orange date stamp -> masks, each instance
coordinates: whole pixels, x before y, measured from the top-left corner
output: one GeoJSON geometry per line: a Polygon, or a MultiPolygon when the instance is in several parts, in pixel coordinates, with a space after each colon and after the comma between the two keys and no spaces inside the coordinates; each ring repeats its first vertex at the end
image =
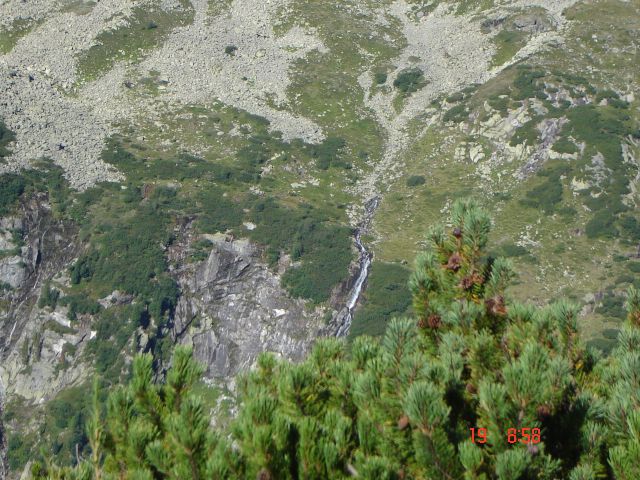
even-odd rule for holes
{"type": "MultiPolygon", "coordinates": [[[[519,443],[528,444],[536,444],[541,442],[541,432],[539,428],[509,428],[506,433],[506,438],[509,444],[519,443]]],[[[470,428],[471,438],[472,443],[485,444],[488,440],[487,428],[470,428]]]]}

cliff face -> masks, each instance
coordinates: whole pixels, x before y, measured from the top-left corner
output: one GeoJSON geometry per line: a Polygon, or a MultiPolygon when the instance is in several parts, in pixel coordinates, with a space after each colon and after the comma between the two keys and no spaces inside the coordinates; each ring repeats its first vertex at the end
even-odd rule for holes
{"type": "Polygon", "coordinates": [[[3,256],[0,260],[0,280],[3,284],[0,320],[0,397],[16,394],[33,399],[39,399],[73,380],[53,376],[57,361],[62,354],[62,348],[65,343],[76,344],[82,341],[86,332],[84,327],[72,334],[62,332],[68,329],[69,323],[63,312],[37,308],[37,301],[44,284],[55,275],[64,275],[65,268],[77,254],[78,248],[76,237],[77,230],[73,225],[54,219],[45,196],[37,196],[21,205],[22,215],[2,218],[0,224],[2,238],[3,256]]]}
{"type": "MultiPolygon", "coordinates": [[[[190,234],[182,237],[167,253],[176,266],[173,273],[180,287],[180,294],[169,334],[174,342],[193,345],[198,359],[207,366],[207,374],[213,378],[227,378],[250,366],[260,352],[271,351],[292,359],[301,359],[323,326],[322,317],[324,309],[307,309],[304,301],[291,299],[280,285],[280,276],[262,261],[260,249],[247,240],[221,235],[205,235],[211,244],[207,259],[189,263],[186,258],[189,246],[194,237],[190,234]]],[[[23,206],[24,217],[7,217],[0,220],[5,257],[0,260],[0,279],[6,286],[2,295],[1,339],[0,392],[4,395],[19,395],[29,400],[40,401],[53,395],[62,388],[86,378],[87,368],[81,356],[83,348],[94,336],[91,315],[79,315],[77,322],[68,320],[69,307],[63,305],[47,306],[38,301],[43,294],[43,285],[52,280],[61,286],[69,285],[67,270],[81,249],[74,226],[54,220],[44,199],[40,197],[23,206]]],[[[100,301],[104,308],[132,302],[132,297],[117,291],[100,301]]],[[[149,345],[145,333],[140,331],[137,348],[143,352],[149,345]]]]}
{"type": "MultiPolygon", "coordinates": [[[[228,385],[239,371],[249,368],[261,352],[269,351],[294,360],[302,358],[323,327],[323,308],[309,309],[302,300],[292,300],[280,285],[280,275],[262,261],[260,249],[249,241],[222,235],[205,235],[211,246],[205,260],[193,262],[188,261],[188,252],[196,236],[187,224],[167,252],[180,293],[173,317],[164,334],[174,343],[192,345],[197,359],[207,367],[206,376],[214,381],[228,385]]],[[[46,305],[47,285],[51,282],[63,290],[70,285],[68,270],[83,249],[74,226],[54,219],[45,195],[22,204],[22,216],[2,217],[0,239],[6,255],[0,260],[0,280],[3,284],[0,324],[0,410],[5,402],[18,400],[24,405],[35,409],[51,400],[64,389],[90,380],[93,375],[92,361],[86,354],[87,347],[96,334],[95,317],[90,314],[78,314],[73,321],[69,319],[69,306],[59,302],[46,305]]],[[[135,301],[132,296],[116,291],[99,301],[105,310],[135,301]]],[[[140,328],[129,341],[133,351],[146,351],[151,347],[148,333],[140,328]]],[[[30,431],[38,426],[34,419],[26,425],[0,424],[0,431],[30,431]]],[[[2,444],[6,450],[6,433],[2,444]]]]}
{"type": "Polygon", "coordinates": [[[200,263],[183,265],[178,275],[181,295],[177,305],[172,333],[177,342],[192,345],[197,359],[207,366],[207,374],[213,377],[228,377],[250,366],[259,354],[264,351],[276,352],[284,357],[295,359],[302,358],[321,327],[321,309],[308,311],[303,300],[292,300],[280,285],[280,277],[261,261],[258,249],[247,240],[229,238],[222,235],[206,236],[213,244],[207,259],[200,263]]]}

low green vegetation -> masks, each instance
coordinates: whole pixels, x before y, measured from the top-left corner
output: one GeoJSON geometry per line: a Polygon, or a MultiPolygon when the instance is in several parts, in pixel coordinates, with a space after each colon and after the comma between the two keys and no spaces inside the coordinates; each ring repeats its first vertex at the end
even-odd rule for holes
{"type": "Polygon", "coordinates": [[[350,340],[352,341],[361,335],[380,336],[384,333],[389,322],[394,317],[404,316],[410,308],[410,293],[408,287],[409,269],[400,265],[382,262],[374,262],[367,280],[367,284],[361,300],[361,304],[356,311],[349,333],[350,340]]]}
{"type": "Polygon", "coordinates": [[[639,360],[635,348],[640,341],[640,292],[631,288],[627,294],[627,322],[615,337],[618,344],[607,359],[585,346],[577,325],[579,308],[563,300],[543,308],[511,301],[504,292],[514,274],[508,261],[484,255],[491,223],[488,216],[469,201],[454,204],[449,228],[433,227],[429,233],[429,247],[418,258],[409,285],[413,299],[413,317],[391,320],[381,340],[360,335],[347,350],[346,343],[335,339],[320,340],[304,362],[293,363],[262,353],[255,367],[238,381],[239,410],[229,429],[212,428],[204,401],[192,389],[203,373],[187,348],[178,348],[165,378],[154,382],[152,356],[143,354],[134,360],[131,381],[112,390],[103,410],[97,397],[86,429],[91,453],[75,467],[58,468],[49,461],[35,461],[30,470],[35,479],[109,478],[112,474],[127,478],[203,478],[318,479],[335,478],[408,479],[431,478],[539,479],[636,478],[640,471],[637,463],[640,395],[635,378],[639,360]]]}
{"type": "Polygon", "coordinates": [[[562,201],[564,188],[561,177],[570,171],[570,167],[564,163],[558,162],[547,162],[543,168],[536,173],[538,177],[544,179],[540,184],[526,192],[526,197],[520,201],[523,205],[534,208],[539,209],[548,214],[552,213],[560,203],[562,201]]]}
{"type": "Polygon", "coordinates": [[[301,261],[300,265],[292,267],[283,275],[283,283],[294,296],[310,299],[318,303],[328,299],[334,286],[346,278],[348,265],[352,259],[350,229],[332,222],[326,214],[309,205],[304,205],[295,210],[279,205],[273,198],[255,203],[251,213],[251,220],[256,224],[256,228],[250,232],[250,237],[268,246],[267,253],[270,262],[275,265],[282,251],[288,253],[294,261],[301,261]]]}
{"type": "Polygon", "coordinates": [[[402,94],[407,95],[417,91],[426,85],[427,82],[424,76],[424,72],[418,68],[408,68],[399,73],[393,83],[394,87],[399,90],[402,94]]]}
{"type": "Polygon", "coordinates": [[[7,148],[10,143],[15,140],[15,135],[0,119],[0,162],[4,161],[4,158],[10,154],[10,150],[7,148]]]}
{"type": "Polygon", "coordinates": [[[43,287],[38,302],[38,308],[50,307],[51,309],[55,309],[59,299],[60,295],[60,290],[51,287],[51,284],[48,280],[43,287]]]}
{"type": "Polygon", "coordinates": [[[464,104],[459,104],[450,108],[443,116],[443,121],[446,123],[452,122],[457,123],[467,120],[469,115],[468,107],[464,104]]]}
{"type": "Polygon", "coordinates": [[[60,167],[47,160],[36,162],[33,169],[23,170],[19,174],[5,173],[0,175],[0,215],[6,215],[16,208],[19,199],[24,195],[30,195],[36,192],[47,192],[51,204],[54,217],[61,218],[74,212],[78,213],[78,210],[73,208],[69,185],[64,178],[63,171],[60,167]]]}
{"type": "Polygon", "coordinates": [[[409,177],[408,177],[406,181],[406,185],[409,187],[414,187],[422,185],[424,185],[426,181],[425,177],[421,175],[413,175],[409,177]]]}
{"type": "Polygon", "coordinates": [[[89,417],[87,408],[90,404],[91,397],[90,390],[86,385],[66,389],[48,402],[42,413],[31,408],[27,408],[25,403],[19,400],[6,404],[6,408],[2,419],[5,426],[10,424],[31,422],[37,418],[42,421],[38,431],[28,434],[9,434],[8,439],[7,457],[11,471],[20,471],[27,462],[39,457],[42,452],[55,457],[61,462],[68,464],[75,464],[77,458],[82,458],[89,454],[85,424],[89,417]]]}
{"type": "Polygon", "coordinates": [[[529,146],[537,145],[540,132],[537,127],[541,120],[542,117],[536,116],[519,127],[516,130],[510,141],[510,146],[515,146],[521,144],[525,144],[529,146]]]}
{"type": "Polygon", "coordinates": [[[347,169],[351,168],[351,164],[348,163],[341,159],[341,155],[340,154],[346,145],[346,143],[344,139],[336,137],[327,137],[322,143],[310,147],[312,155],[316,160],[316,164],[319,169],[325,170],[332,166],[341,167],[347,169]]]}
{"type": "Polygon", "coordinates": [[[528,37],[527,33],[520,31],[516,31],[504,29],[494,36],[492,40],[496,48],[496,52],[492,59],[492,66],[499,66],[511,60],[518,51],[526,45],[528,37]]]}
{"type": "Polygon", "coordinates": [[[95,44],[80,56],[78,63],[78,74],[83,80],[88,81],[95,79],[110,70],[117,61],[136,61],[151,50],[161,45],[174,28],[187,25],[193,21],[194,13],[190,3],[181,0],[178,6],[172,10],[164,10],[159,4],[134,7],[125,24],[114,29],[104,31],[97,36],[95,44]]]}
{"type": "Polygon", "coordinates": [[[572,142],[566,138],[561,138],[553,144],[553,150],[559,153],[564,154],[573,154],[578,152],[577,146],[572,142]]]}
{"type": "Polygon", "coordinates": [[[380,85],[386,83],[388,76],[386,72],[376,72],[374,75],[374,79],[376,84],[380,85]]]}
{"type": "Polygon", "coordinates": [[[4,174],[0,176],[0,215],[6,215],[24,192],[27,183],[23,176],[15,174],[4,174]]]}
{"type": "Polygon", "coordinates": [[[12,50],[20,38],[26,35],[39,22],[35,22],[31,19],[27,19],[17,18],[7,28],[0,28],[0,54],[7,54],[12,50]]]}

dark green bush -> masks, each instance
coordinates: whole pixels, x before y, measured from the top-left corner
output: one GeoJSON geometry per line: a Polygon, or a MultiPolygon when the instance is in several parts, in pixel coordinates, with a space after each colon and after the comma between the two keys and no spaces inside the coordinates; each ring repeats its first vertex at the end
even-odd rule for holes
{"type": "Polygon", "coordinates": [[[495,96],[489,97],[488,102],[491,107],[496,110],[502,113],[506,113],[508,110],[510,100],[508,96],[504,96],[494,95],[495,96]]]}
{"type": "Polygon", "coordinates": [[[94,315],[99,313],[102,308],[101,305],[84,294],[77,294],[63,297],[58,300],[60,304],[68,307],[68,318],[75,321],[78,314],[87,314],[94,315]]]}
{"type": "Polygon", "coordinates": [[[237,47],[234,45],[229,45],[225,47],[225,54],[230,55],[235,55],[236,50],[237,52],[237,47]]]}
{"type": "Polygon", "coordinates": [[[98,288],[103,295],[115,290],[119,290],[138,296],[150,306],[148,311],[163,314],[176,302],[177,290],[168,276],[164,248],[171,242],[171,236],[168,230],[169,218],[150,204],[142,204],[136,211],[134,216],[121,223],[107,226],[102,234],[96,236],[89,251],[81,257],[71,269],[71,283],[90,282],[98,288]],[[159,291],[168,297],[158,297],[159,291]]]}
{"type": "Polygon", "coordinates": [[[568,206],[562,206],[564,207],[557,208],[556,211],[558,214],[564,217],[571,219],[571,218],[575,218],[578,213],[578,212],[574,207],[568,206]]]}
{"type": "MultiPolygon", "coordinates": [[[[567,110],[567,118],[571,121],[563,127],[563,133],[569,133],[579,141],[585,142],[591,149],[591,153],[599,152],[604,156],[606,165],[615,172],[626,168],[622,161],[621,137],[633,134],[636,130],[630,120],[617,110],[606,107],[598,107],[591,105],[580,105],[567,110]]],[[[623,182],[624,186],[629,182],[623,182]]]]}
{"type": "Polygon", "coordinates": [[[624,298],[621,296],[615,295],[611,292],[607,292],[602,300],[601,304],[595,311],[600,314],[604,316],[609,318],[624,319],[626,316],[626,310],[624,307],[624,298]]]}
{"type": "Polygon", "coordinates": [[[26,441],[22,435],[18,434],[12,434],[8,436],[7,449],[7,455],[8,465],[11,470],[15,472],[19,472],[32,457],[31,448],[33,447],[26,441]]]}
{"type": "Polygon", "coordinates": [[[640,262],[639,262],[631,261],[633,262],[628,262],[626,265],[629,270],[634,273],[640,273],[640,262]]]}
{"type": "Polygon", "coordinates": [[[525,143],[528,145],[535,145],[538,140],[540,132],[537,128],[538,123],[540,123],[541,117],[535,117],[525,123],[516,130],[512,137],[510,141],[510,145],[514,146],[525,143]]]}
{"type": "Polygon", "coordinates": [[[10,173],[5,173],[0,176],[0,215],[6,215],[17,201],[24,191],[27,184],[23,176],[10,173]]]}
{"type": "Polygon", "coordinates": [[[535,70],[528,66],[524,65],[518,65],[518,73],[513,83],[514,89],[512,93],[512,98],[515,100],[523,100],[536,97],[540,94],[544,95],[544,83],[537,80],[545,76],[545,72],[540,70],[535,70]]]}
{"type": "Polygon", "coordinates": [[[571,154],[578,152],[578,148],[573,142],[568,139],[563,137],[556,141],[553,145],[553,150],[559,153],[564,154],[564,153],[571,154]]]}
{"type": "Polygon", "coordinates": [[[443,116],[443,121],[448,123],[449,122],[459,123],[468,119],[469,113],[466,106],[463,104],[459,104],[449,109],[443,116]]]}
{"type": "Polygon", "coordinates": [[[39,308],[49,307],[55,310],[60,294],[59,290],[51,287],[50,282],[46,282],[42,289],[42,290],[38,304],[39,308]]]}
{"type": "Polygon", "coordinates": [[[608,105],[612,106],[614,108],[622,109],[626,109],[630,106],[629,102],[619,99],[612,99],[608,100],[608,105]]]}
{"type": "Polygon", "coordinates": [[[409,68],[401,71],[393,82],[393,86],[404,94],[409,94],[414,92],[426,85],[426,82],[423,71],[418,68],[409,68]]]}
{"type": "Polygon", "coordinates": [[[634,217],[630,215],[622,215],[619,220],[619,225],[622,231],[627,237],[633,241],[640,241],[640,222],[634,217]]]}
{"type": "Polygon", "coordinates": [[[0,119],[0,162],[2,159],[10,154],[10,152],[7,148],[8,144],[15,140],[15,134],[7,128],[5,124],[0,119]]]}
{"type": "Polygon", "coordinates": [[[632,275],[626,274],[622,274],[617,277],[615,281],[616,284],[633,284],[634,281],[636,277],[632,275]]]}
{"type": "Polygon", "coordinates": [[[410,274],[410,270],[400,265],[380,262],[373,262],[367,282],[367,286],[362,298],[361,304],[356,311],[349,334],[350,339],[364,334],[374,336],[383,335],[389,320],[394,317],[400,317],[407,313],[411,305],[410,294],[407,284],[410,274]]]}
{"type": "Polygon", "coordinates": [[[425,184],[425,177],[421,175],[414,175],[409,177],[408,177],[406,181],[406,185],[409,187],[413,187],[425,184]]]}
{"type": "Polygon", "coordinates": [[[85,453],[88,448],[88,440],[85,432],[84,425],[88,417],[89,405],[92,397],[87,386],[83,385],[78,387],[72,387],[62,391],[52,400],[47,404],[46,411],[45,437],[49,440],[52,449],[62,461],[71,463],[76,455],[76,447],[79,454],[85,453]]]}
{"type": "Polygon", "coordinates": [[[244,213],[241,205],[223,196],[223,192],[216,189],[210,189],[201,192],[198,198],[198,205],[201,212],[198,222],[199,230],[206,233],[224,232],[227,230],[239,227],[243,223],[244,213]]]}
{"type": "Polygon", "coordinates": [[[528,191],[525,198],[521,200],[521,203],[526,206],[534,208],[539,208],[548,214],[553,212],[557,204],[561,203],[563,192],[563,186],[561,180],[556,176],[550,176],[541,184],[528,191]]]}
{"type": "Polygon", "coordinates": [[[294,296],[310,299],[317,303],[327,300],[334,286],[346,278],[348,272],[347,268],[352,258],[351,247],[351,230],[347,227],[328,224],[314,224],[310,222],[304,222],[299,231],[296,245],[301,246],[303,252],[300,258],[303,262],[299,268],[291,268],[284,274],[282,279],[283,283],[294,296]]]}
{"type": "Polygon", "coordinates": [[[347,167],[347,163],[341,159],[341,153],[346,145],[345,139],[339,137],[329,136],[321,144],[311,146],[311,154],[316,160],[316,164],[320,170],[326,170],[330,167],[347,167]]]}
{"type": "Polygon", "coordinates": [[[448,103],[455,103],[460,101],[464,99],[464,94],[461,92],[457,92],[453,94],[445,98],[448,103]]]}
{"type": "Polygon", "coordinates": [[[387,79],[388,76],[386,72],[376,72],[374,75],[374,79],[376,84],[382,84],[386,83],[387,79]]]}
{"type": "Polygon", "coordinates": [[[296,268],[290,268],[283,277],[283,283],[293,295],[319,302],[326,300],[334,286],[345,278],[351,258],[351,230],[330,221],[326,215],[310,206],[301,206],[294,209],[282,206],[272,197],[255,203],[251,213],[251,220],[257,227],[249,234],[251,238],[267,247],[268,259],[272,265],[277,262],[280,252],[284,251],[301,260],[302,265],[296,268]]]}
{"type": "Polygon", "coordinates": [[[619,99],[619,94],[616,92],[610,89],[606,89],[598,92],[595,99],[595,102],[598,103],[604,99],[619,99]]]}
{"type": "Polygon", "coordinates": [[[596,212],[592,218],[587,224],[585,230],[586,235],[590,238],[614,238],[618,235],[618,231],[615,225],[616,216],[607,210],[601,210],[596,212]]]}

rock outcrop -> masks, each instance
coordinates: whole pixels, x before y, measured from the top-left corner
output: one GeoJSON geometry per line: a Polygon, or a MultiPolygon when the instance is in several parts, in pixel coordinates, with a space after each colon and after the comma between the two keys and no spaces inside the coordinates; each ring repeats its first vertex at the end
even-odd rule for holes
{"type": "Polygon", "coordinates": [[[206,236],[212,243],[212,249],[207,259],[199,264],[186,265],[178,276],[182,294],[176,307],[173,336],[180,343],[192,345],[197,359],[207,366],[207,375],[216,378],[227,378],[250,366],[261,352],[270,351],[291,359],[302,359],[322,326],[320,309],[308,312],[303,301],[291,299],[280,285],[280,278],[260,258],[260,253],[256,246],[244,239],[232,239],[223,235],[206,236]]]}

